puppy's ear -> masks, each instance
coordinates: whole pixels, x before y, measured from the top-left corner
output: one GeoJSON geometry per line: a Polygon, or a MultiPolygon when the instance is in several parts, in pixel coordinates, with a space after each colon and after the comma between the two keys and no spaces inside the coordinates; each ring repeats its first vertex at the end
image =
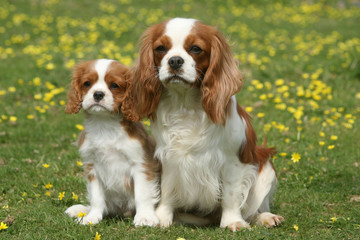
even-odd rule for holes
{"type": "Polygon", "coordinates": [[[226,108],[232,95],[238,92],[242,86],[242,77],[237,65],[237,61],[232,56],[230,48],[225,39],[216,29],[212,28],[214,32],[211,44],[210,64],[205,74],[202,85],[202,105],[209,118],[215,123],[225,124],[226,116],[226,108]]]}
{"type": "Polygon", "coordinates": [[[134,103],[136,106],[136,111],[140,117],[154,117],[154,113],[158,105],[163,87],[158,77],[156,66],[154,61],[153,46],[154,41],[160,34],[159,30],[163,24],[157,24],[147,29],[143,34],[140,39],[140,48],[138,60],[137,64],[133,68],[134,73],[133,78],[134,76],[132,87],[132,95],[134,99],[134,103]]]}
{"type": "Polygon", "coordinates": [[[70,85],[70,88],[68,92],[68,101],[66,107],[65,112],[69,114],[77,113],[80,111],[81,107],[82,99],[82,95],[80,91],[81,90],[80,86],[81,82],[81,78],[83,75],[85,70],[85,66],[90,63],[86,62],[85,62],[79,64],[75,66],[73,70],[72,81],[70,85]]]}
{"type": "Polygon", "coordinates": [[[126,83],[126,92],[123,100],[121,106],[121,111],[125,118],[131,121],[136,122],[140,121],[141,119],[139,115],[136,110],[136,106],[135,97],[132,95],[134,94],[132,90],[133,86],[134,75],[132,70],[130,70],[124,75],[126,83]]]}

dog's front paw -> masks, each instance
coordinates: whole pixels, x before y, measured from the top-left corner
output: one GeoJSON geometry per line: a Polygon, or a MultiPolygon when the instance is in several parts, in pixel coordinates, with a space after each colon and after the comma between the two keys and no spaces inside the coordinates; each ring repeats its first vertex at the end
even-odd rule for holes
{"type": "Polygon", "coordinates": [[[257,216],[255,224],[261,226],[265,226],[269,228],[279,226],[284,220],[285,219],[281,216],[273,214],[269,212],[263,212],[265,213],[261,213],[257,216]]]}
{"type": "Polygon", "coordinates": [[[97,212],[91,212],[90,210],[89,214],[85,215],[85,216],[80,218],[79,216],[77,219],[79,224],[85,225],[89,225],[89,224],[93,225],[97,224],[101,221],[103,217],[101,213],[97,212]]]}
{"type": "Polygon", "coordinates": [[[159,220],[155,214],[154,212],[146,212],[142,213],[137,213],[134,218],[134,224],[136,227],[147,226],[154,227],[158,225],[159,224],[159,220]]]}
{"type": "Polygon", "coordinates": [[[160,227],[169,227],[173,222],[173,212],[169,209],[164,206],[161,206],[161,205],[157,208],[156,212],[156,216],[158,217],[160,225],[160,227]]]}
{"type": "Polygon", "coordinates": [[[250,229],[250,225],[247,223],[243,221],[239,221],[232,223],[228,225],[227,226],[228,229],[233,232],[239,231],[243,229],[250,229]]]}
{"type": "Polygon", "coordinates": [[[86,214],[88,213],[90,208],[87,206],[83,206],[85,205],[77,204],[79,205],[74,205],[68,208],[65,212],[65,213],[71,217],[73,217],[74,218],[79,216],[77,215],[81,212],[82,213],[86,213],[86,214]]]}

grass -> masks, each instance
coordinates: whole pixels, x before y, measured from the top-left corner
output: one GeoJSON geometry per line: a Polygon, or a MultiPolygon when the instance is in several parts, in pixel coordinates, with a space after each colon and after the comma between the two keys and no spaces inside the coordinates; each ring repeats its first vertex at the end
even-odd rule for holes
{"type": "Polygon", "coordinates": [[[0,227],[0,239],[94,239],[97,231],[103,239],[231,239],[235,238],[252,239],[358,239],[360,228],[360,166],[359,134],[360,92],[360,33],[357,29],[360,18],[359,1],[286,1],[244,1],[240,4],[230,0],[172,1],[140,1],[120,0],[104,1],[36,0],[30,1],[21,0],[17,1],[2,1],[0,11],[0,220],[7,228],[0,227]],[[80,130],[75,126],[82,123],[82,115],[65,115],[64,107],[72,66],[82,60],[104,57],[116,59],[131,66],[137,55],[136,43],[142,32],[150,25],[177,16],[197,18],[208,24],[217,26],[230,40],[234,55],[241,63],[240,67],[245,77],[244,89],[237,95],[239,102],[253,115],[253,122],[261,143],[267,135],[269,145],[276,146],[278,153],[273,161],[278,172],[279,186],[274,201],[273,211],[285,217],[286,221],[282,226],[272,229],[257,227],[235,233],[217,227],[205,228],[195,228],[183,226],[173,226],[167,229],[135,228],[131,219],[110,218],[94,226],[79,226],[64,214],[64,210],[73,203],[86,202],[86,190],[81,167],[77,163],[80,159],[77,149],[72,144],[80,130]],[[298,162],[291,159],[294,153],[299,153],[301,158],[298,162]],[[64,193],[64,197],[59,200],[59,193],[64,193]]]}

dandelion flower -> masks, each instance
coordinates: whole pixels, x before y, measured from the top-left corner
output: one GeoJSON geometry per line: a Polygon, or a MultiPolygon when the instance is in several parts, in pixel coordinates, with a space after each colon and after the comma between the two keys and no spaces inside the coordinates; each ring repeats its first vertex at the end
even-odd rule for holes
{"type": "Polygon", "coordinates": [[[8,91],[14,93],[12,92],[16,92],[16,88],[11,86],[11,87],[8,88],[8,91]]]}
{"type": "Polygon", "coordinates": [[[94,240],[101,240],[101,236],[97,231],[96,234],[94,238],[94,240]]]}
{"type": "Polygon", "coordinates": [[[51,165],[46,163],[41,165],[45,168],[47,168],[51,165]]]}
{"type": "Polygon", "coordinates": [[[253,111],[253,107],[247,107],[246,106],[245,111],[250,113],[251,112],[253,111]]]}
{"type": "Polygon", "coordinates": [[[80,167],[83,166],[83,165],[82,161],[78,161],[77,160],[76,165],[80,167]]]}
{"type": "Polygon", "coordinates": [[[81,211],[77,214],[79,218],[81,218],[87,215],[87,213],[82,213],[81,211]]]}
{"type": "Polygon", "coordinates": [[[78,201],[78,195],[73,192],[72,193],[72,199],[75,199],[73,200],[78,201]]]}
{"type": "Polygon", "coordinates": [[[4,90],[0,90],[0,96],[2,96],[6,94],[6,91],[4,90]]]}
{"type": "Polygon", "coordinates": [[[329,138],[332,140],[336,141],[338,138],[338,136],[334,135],[333,135],[329,138]]]}
{"type": "Polygon", "coordinates": [[[65,196],[65,192],[59,192],[58,199],[61,201],[64,197],[65,196]]]}
{"type": "Polygon", "coordinates": [[[148,120],[144,120],[143,123],[144,125],[149,126],[150,126],[150,121],[148,120]]]}
{"type": "Polygon", "coordinates": [[[81,131],[85,129],[84,128],[83,125],[79,124],[76,124],[75,127],[79,130],[81,131]]]}
{"type": "Polygon", "coordinates": [[[50,183],[47,183],[45,186],[46,189],[49,189],[53,187],[54,186],[50,183]]]}
{"type": "Polygon", "coordinates": [[[335,145],[329,145],[328,148],[329,150],[334,149],[335,145]]]}
{"type": "Polygon", "coordinates": [[[64,100],[60,100],[59,103],[61,106],[65,105],[65,101],[64,100]]]}
{"type": "Polygon", "coordinates": [[[294,224],[293,227],[295,230],[296,231],[300,230],[299,229],[298,225],[294,224]]]}
{"type": "Polygon", "coordinates": [[[266,114],[261,112],[257,114],[258,119],[259,118],[263,118],[265,115],[266,114]]]}
{"type": "Polygon", "coordinates": [[[42,85],[41,84],[41,79],[39,77],[35,77],[33,80],[33,85],[38,86],[42,85]]]}
{"type": "Polygon", "coordinates": [[[329,218],[331,219],[332,223],[336,222],[338,220],[336,219],[338,218],[334,217],[329,218]]]}
{"type": "Polygon", "coordinates": [[[325,142],[323,141],[319,141],[319,145],[322,146],[326,145],[325,144],[325,142]]]}
{"type": "Polygon", "coordinates": [[[291,159],[293,162],[294,163],[300,162],[298,161],[301,159],[301,155],[298,153],[294,153],[291,155],[291,159]]]}
{"type": "Polygon", "coordinates": [[[34,116],[32,115],[27,115],[27,119],[32,120],[30,119],[34,119],[34,116]]]}
{"type": "Polygon", "coordinates": [[[40,100],[42,98],[42,94],[35,94],[34,97],[35,100],[40,100]]]}
{"type": "Polygon", "coordinates": [[[281,156],[284,157],[288,154],[286,152],[282,152],[278,154],[281,156]]]}
{"type": "Polygon", "coordinates": [[[1,221],[0,227],[0,231],[8,228],[7,224],[2,222],[1,221]]]}
{"type": "Polygon", "coordinates": [[[46,191],[45,194],[46,196],[50,197],[51,196],[51,192],[50,191],[46,191]]]}
{"type": "Polygon", "coordinates": [[[15,116],[10,116],[9,121],[13,123],[15,123],[17,121],[17,117],[15,116]]]}
{"type": "Polygon", "coordinates": [[[325,137],[325,133],[321,131],[320,130],[319,134],[321,137],[325,137]]]}

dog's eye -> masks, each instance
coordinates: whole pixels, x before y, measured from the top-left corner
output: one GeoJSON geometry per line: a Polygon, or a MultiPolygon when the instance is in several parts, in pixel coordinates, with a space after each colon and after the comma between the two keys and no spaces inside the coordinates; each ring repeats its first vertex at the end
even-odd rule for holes
{"type": "Polygon", "coordinates": [[[154,50],[160,53],[163,53],[167,51],[165,50],[167,50],[165,46],[161,45],[162,46],[159,46],[154,50]]]}
{"type": "Polygon", "coordinates": [[[197,54],[201,53],[203,51],[200,47],[196,46],[191,46],[189,50],[190,53],[197,54]]]}
{"type": "Polygon", "coordinates": [[[91,83],[90,81],[87,81],[82,84],[85,85],[83,86],[90,87],[91,83]]]}
{"type": "Polygon", "coordinates": [[[115,83],[111,83],[110,88],[111,89],[116,89],[120,87],[115,83]]]}

